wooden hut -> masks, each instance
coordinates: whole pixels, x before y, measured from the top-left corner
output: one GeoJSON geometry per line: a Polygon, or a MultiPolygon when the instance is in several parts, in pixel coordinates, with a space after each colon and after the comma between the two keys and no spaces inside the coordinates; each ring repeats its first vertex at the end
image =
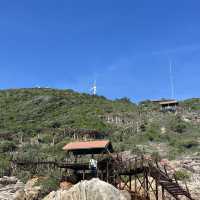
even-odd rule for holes
{"type": "Polygon", "coordinates": [[[66,155],[67,162],[68,163],[63,166],[69,174],[70,174],[68,169],[72,169],[74,170],[73,174],[77,174],[75,175],[84,180],[87,175],[87,178],[91,178],[92,174],[92,172],[90,168],[90,162],[91,158],[97,161],[97,174],[101,174],[103,176],[107,177],[109,165],[108,167],[108,161],[112,158],[111,153],[113,153],[113,148],[111,142],[108,140],[96,140],[94,141],[79,141],[73,142],[66,144],[63,148],[63,150],[67,152],[67,157],[66,155]]]}
{"type": "Polygon", "coordinates": [[[177,110],[178,102],[179,101],[174,100],[171,100],[167,101],[163,101],[159,102],[159,103],[161,107],[161,109],[160,107],[161,111],[165,112],[170,111],[171,112],[175,112],[177,110]]]}

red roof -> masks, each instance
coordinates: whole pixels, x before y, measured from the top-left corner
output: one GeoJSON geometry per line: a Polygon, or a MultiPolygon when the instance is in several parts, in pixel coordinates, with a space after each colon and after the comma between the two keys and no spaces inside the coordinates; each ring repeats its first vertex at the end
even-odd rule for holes
{"type": "Polygon", "coordinates": [[[94,149],[101,148],[99,149],[106,148],[110,143],[110,141],[108,140],[101,140],[97,141],[87,141],[77,142],[73,142],[69,143],[63,147],[63,150],[73,150],[88,149],[94,149]]]}

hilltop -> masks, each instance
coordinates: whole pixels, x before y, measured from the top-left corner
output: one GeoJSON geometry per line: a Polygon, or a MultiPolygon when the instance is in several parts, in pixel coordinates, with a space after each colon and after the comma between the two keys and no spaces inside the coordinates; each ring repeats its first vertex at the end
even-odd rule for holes
{"type": "Polygon", "coordinates": [[[31,89],[20,89],[4,90],[0,91],[0,139],[1,162],[0,168],[4,169],[9,164],[10,152],[17,152],[17,155],[26,158],[36,157],[39,158],[63,158],[62,146],[73,138],[66,134],[70,130],[78,133],[82,130],[96,130],[105,134],[113,143],[115,149],[121,151],[147,152],[157,156],[167,157],[172,159],[178,156],[199,151],[200,129],[200,98],[189,99],[179,102],[179,107],[177,113],[165,112],[167,113],[160,112],[160,105],[147,100],[136,104],[125,98],[114,100],[110,100],[102,96],[93,96],[88,94],[75,92],[71,90],[61,90],[42,88],[33,88],[31,89]]]}

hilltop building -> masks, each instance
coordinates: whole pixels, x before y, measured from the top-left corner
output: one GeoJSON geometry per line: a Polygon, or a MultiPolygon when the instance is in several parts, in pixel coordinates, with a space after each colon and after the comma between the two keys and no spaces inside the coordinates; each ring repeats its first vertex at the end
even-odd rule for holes
{"type": "Polygon", "coordinates": [[[160,111],[165,112],[176,112],[177,110],[177,108],[179,104],[177,100],[171,99],[161,99],[159,100],[152,100],[153,103],[158,103],[160,106],[160,111]]]}

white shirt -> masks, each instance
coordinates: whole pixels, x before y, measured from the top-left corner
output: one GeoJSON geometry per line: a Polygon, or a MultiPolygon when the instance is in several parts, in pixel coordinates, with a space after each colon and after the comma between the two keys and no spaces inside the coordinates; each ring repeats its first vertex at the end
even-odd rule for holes
{"type": "Polygon", "coordinates": [[[89,164],[90,169],[91,167],[96,168],[97,168],[97,160],[93,159],[90,159],[89,164]]]}

